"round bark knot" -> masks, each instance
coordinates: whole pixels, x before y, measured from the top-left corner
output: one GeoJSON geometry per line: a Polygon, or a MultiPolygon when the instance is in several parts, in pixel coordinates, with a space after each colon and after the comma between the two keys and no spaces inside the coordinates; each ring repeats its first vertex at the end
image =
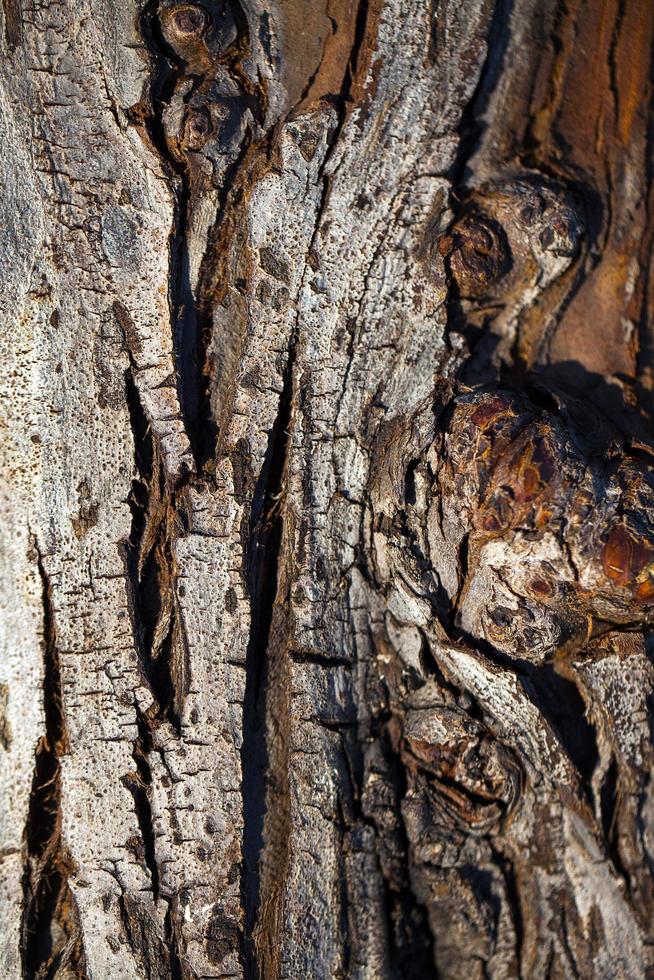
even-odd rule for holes
{"type": "Polygon", "coordinates": [[[172,17],[172,22],[175,29],[179,34],[186,37],[191,36],[198,37],[206,30],[208,19],[206,11],[199,7],[190,7],[186,6],[175,10],[172,17]]]}
{"type": "Polygon", "coordinates": [[[465,216],[453,226],[449,235],[440,240],[439,249],[445,257],[448,270],[456,284],[460,296],[465,297],[481,296],[487,291],[489,286],[503,277],[510,267],[511,260],[506,238],[501,229],[480,215],[471,214],[465,216]]]}
{"type": "Polygon", "coordinates": [[[214,130],[214,126],[210,112],[205,108],[190,111],[185,120],[184,133],[184,142],[188,148],[196,150],[202,148],[214,130]]]}
{"type": "Polygon", "coordinates": [[[168,33],[185,41],[202,37],[210,25],[210,18],[207,10],[202,6],[195,4],[180,4],[171,7],[166,11],[164,23],[168,29],[168,33]]]}
{"type": "Polygon", "coordinates": [[[532,288],[537,283],[542,287],[562,272],[578,252],[584,226],[575,201],[566,189],[535,175],[526,174],[488,184],[470,192],[448,232],[438,242],[439,251],[445,258],[448,271],[463,301],[477,301],[501,294],[507,301],[519,306],[521,293],[532,288]]]}
{"type": "Polygon", "coordinates": [[[161,4],[159,16],[163,36],[168,44],[187,66],[187,71],[200,74],[210,73],[216,60],[237,40],[238,33],[231,7],[228,2],[209,2],[205,3],[175,3],[161,4]]]}
{"type": "Polygon", "coordinates": [[[433,843],[442,841],[442,832],[487,835],[499,831],[514,814],[524,794],[526,777],[522,764],[513,750],[495,737],[483,723],[454,706],[431,701],[428,687],[418,692],[419,704],[409,708],[404,719],[400,755],[407,774],[408,787],[402,806],[405,823],[418,860],[432,860],[433,843]]]}
{"type": "Polygon", "coordinates": [[[615,440],[604,454],[591,453],[583,436],[565,414],[544,409],[525,396],[496,390],[466,394],[456,399],[440,441],[441,458],[432,487],[438,502],[427,518],[435,572],[447,589],[458,627],[471,639],[486,641],[505,654],[537,662],[583,644],[592,637],[613,628],[647,622],[654,606],[654,469],[645,459],[629,457],[615,440]],[[446,568],[438,554],[443,542],[466,556],[464,567],[446,568]]]}

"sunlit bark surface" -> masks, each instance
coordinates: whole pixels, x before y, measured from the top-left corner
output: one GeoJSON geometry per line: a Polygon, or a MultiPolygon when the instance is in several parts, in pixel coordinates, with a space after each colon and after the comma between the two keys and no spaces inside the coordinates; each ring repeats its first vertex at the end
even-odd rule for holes
{"type": "Polygon", "coordinates": [[[653,231],[651,72],[654,5],[644,0],[147,0],[3,0],[0,75],[0,354],[0,614],[0,961],[3,978],[300,980],[645,978],[654,976],[653,662],[649,626],[654,610],[654,308],[650,267],[653,231]]]}

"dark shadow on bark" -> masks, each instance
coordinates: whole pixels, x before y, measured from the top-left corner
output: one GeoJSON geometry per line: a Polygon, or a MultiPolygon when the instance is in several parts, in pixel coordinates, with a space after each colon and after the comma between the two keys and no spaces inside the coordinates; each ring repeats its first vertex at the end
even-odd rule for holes
{"type": "Polygon", "coordinates": [[[267,728],[269,688],[271,682],[269,641],[275,601],[277,594],[279,556],[283,522],[281,507],[291,416],[294,349],[292,344],[289,353],[277,415],[269,436],[265,457],[252,502],[246,560],[246,575],[251,603],[250,639],[246,655],[246,686],[243,710],[242,777],[243,809],[244,819],[242,893],[246,918],[242,949],[246,978],[256,980],[261,976],[261,968],[253,935],[261,909],[261,874],[265,848],[264,827],[267,805],[267,787],[271,778],[267,728]]]}

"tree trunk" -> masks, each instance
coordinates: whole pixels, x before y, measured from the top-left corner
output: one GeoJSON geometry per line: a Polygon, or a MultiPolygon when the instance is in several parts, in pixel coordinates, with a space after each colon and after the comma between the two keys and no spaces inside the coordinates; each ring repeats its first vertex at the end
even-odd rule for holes
{"type": "Polygon", "coordinates": [[[650,622],[654,608],[654,300],[650,278],[653,219],[651,80],[654,5],[645,0],[323,0],[31,0],[3,0],[0,124],[2,135],[2,493],[0,746],[2,789],[0,960],[6,977],[181,978],[637,978],[654,976],[654,810],[650,622]]]}

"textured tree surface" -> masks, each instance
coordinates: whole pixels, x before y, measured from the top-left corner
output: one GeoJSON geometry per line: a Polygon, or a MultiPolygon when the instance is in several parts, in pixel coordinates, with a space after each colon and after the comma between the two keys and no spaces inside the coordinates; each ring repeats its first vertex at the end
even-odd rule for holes
{"type": "Polygon", "coordinates": [[[0,973],[6,978],[244,978],[250,980],[641,978],[654,977],[654,654],[649,631],[654,611],[654,284],[649,276],[654,229],[652,78],[654,3],[636,0],[147,0],[3,0],[0,73],[1,333],[0,973]]]}

